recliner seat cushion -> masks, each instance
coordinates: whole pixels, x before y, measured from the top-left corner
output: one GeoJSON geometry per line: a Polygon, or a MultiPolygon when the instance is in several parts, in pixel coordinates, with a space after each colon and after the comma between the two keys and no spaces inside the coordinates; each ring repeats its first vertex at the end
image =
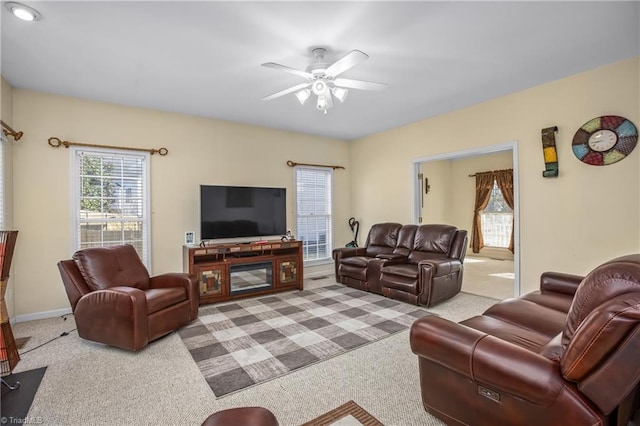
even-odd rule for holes
{"type": "Polygon", "coordinates": [[[414,264],[396,264],[392,265],[386,266],[382,268],[382,274],[388,276],[392,275],[414,279],[417,279],[418,273],[418,267],[414,264]]]}
{"type": "Polygon", "coordinates": [[[351,278],[360,281],[365,282],[366,280],[367,268],[364,266],[349,264],[342,263],[339,267],[339,274],[343,277],[351,278]]]}
{"type": "Polygon", "coordinates": [[[490,316],[546,336],[550,339],[563,331],[566,320],[566,312],[562,312],[530,301],[519,298],[510,298],[496,304],[487,309],[483,314],[485,316],[490,316]]]}
{"type": "Polygon", "coordinates": [[[394,289],[406,293],[414,295],[418,295],[418,269],[416,265],[412,264],[398,264],[386,266],[381,269],[381,280],[382,288],[394,289]]]}
{"type": "Polygon", "coordinates": [[[527,300],[536,304],[556,310],[566,314],[570,309],[573,299],[573,295],[564,294],[550,291],[543,291],[535,290],[519,297],[521,300],[527,300]]]}
{"type": "Polygon", "coordinates": [[[460,322],[461,324],[474,329],[529,350],[533,352],[540,352],[550,340],[547,335],[523,328],[519,325],[510,323],[497,318],[483,315],[479,315],[460,322]]]}
{"type": "Polygon", "coordinates": [[[168,288],[150,289],[145,291],[145,296],[147,304],[147,313],[150,314],[154,313],[181,302],[188,300],[186,290],[180,287],[168,288]]]}
{"type": "Polygon", "coordinates": [[[145,290],[149,287],[149,273],[132,245],[121,245],[108,247],[93,247],[76,252],[73,256],[75,262],[88,287],[93,291],[106,289],[118,286],[132,287],[145,290]]]}
{"type": "Polygon", "coordinates": [[[350,266],[363,268],[367,267],[367,264],[370,258],[361,256],[353,256],[351,257],[345,258],[341,260],[341,265],[348,265],[350,266]]]}

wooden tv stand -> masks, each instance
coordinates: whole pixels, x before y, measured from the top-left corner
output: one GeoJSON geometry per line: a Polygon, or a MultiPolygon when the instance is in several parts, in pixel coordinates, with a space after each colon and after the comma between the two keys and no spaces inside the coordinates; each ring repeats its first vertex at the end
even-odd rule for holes
{"type": "Polygon", "coordinates": [[[240,298],[298,289],[303,290],[302,241],[282,241],[277,240],[265,242],[209,244],[205,246],[183,246],[183,271],[198,277],[201,304],[221,302],[240,298]]]}

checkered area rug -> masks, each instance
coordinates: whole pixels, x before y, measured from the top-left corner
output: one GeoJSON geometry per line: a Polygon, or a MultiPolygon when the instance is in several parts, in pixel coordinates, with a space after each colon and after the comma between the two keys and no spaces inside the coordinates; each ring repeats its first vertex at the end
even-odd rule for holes
{"type": "Polygon", "coordinates": [[[401,331],[407,329],[417,318],[431,314],[423,308],[340,285],[331,285],[323,287],[244,300],[221,305],[200,307],[199,319],[179,331],[180,336],[217,398],[275,378],[401,331]]]}

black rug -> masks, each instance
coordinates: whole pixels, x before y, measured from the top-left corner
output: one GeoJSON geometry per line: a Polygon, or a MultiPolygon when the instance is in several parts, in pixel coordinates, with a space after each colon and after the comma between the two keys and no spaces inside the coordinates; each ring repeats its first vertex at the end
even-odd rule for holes
{"type": "MultiPolygon", "coordinates": [[[[36,369],[13,374],[4,377],[2,378],[12,386],[16,381],[20,382],[20,386],[15,390],[11,391],[5,385],[1,385],[0,424],[25,424],[27,415],[35,396],[37,390],[45,373],[47,366],[36,369]]],[[[35,419],[31,419],[30,424],[38,421],[35,419]]]]}

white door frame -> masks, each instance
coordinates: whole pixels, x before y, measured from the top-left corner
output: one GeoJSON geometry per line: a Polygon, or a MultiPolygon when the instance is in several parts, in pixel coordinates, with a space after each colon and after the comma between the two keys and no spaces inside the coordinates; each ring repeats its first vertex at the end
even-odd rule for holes
{"type": "Polygon", "coordinates": [[[412,180],[414,199],[414,207],[413,222],[417,225],[421,212],[421,192],[422,188],[416,177],[420,171],[420,164],[427,162],[458,159],[512,150],[514,197],[514,206],[513,210],[514,224],[513,234],[514,238],[514,283],[513,294],[515,298],[520,295],[520,252],[519,247],[520,243],[519,226],[520,221],[519,216],[519,198],[518,141],[510,141],[510,142],[449,153],[440,154],[418,158],[413,160],[413,167],[412,180]]]}

